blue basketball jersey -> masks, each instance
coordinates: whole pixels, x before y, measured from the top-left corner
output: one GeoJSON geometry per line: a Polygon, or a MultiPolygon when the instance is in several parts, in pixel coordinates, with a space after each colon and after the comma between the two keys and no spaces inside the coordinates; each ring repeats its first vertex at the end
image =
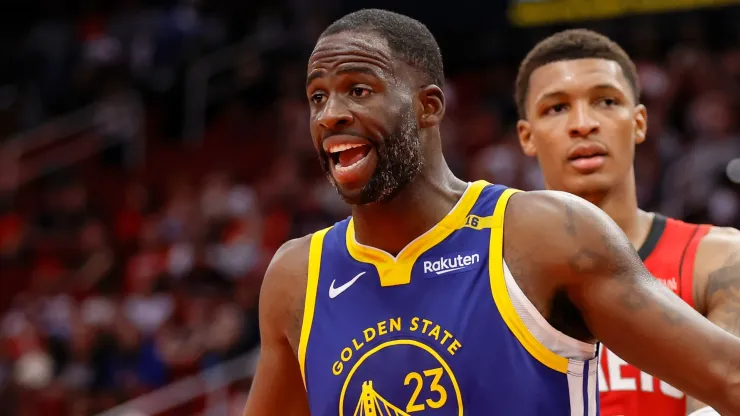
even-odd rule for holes
{"type": "Polygon", "coordinates": [[[567,359],[550,350],[530,332],[514,305],[507,289],[502,253],[503,223],[506,204],[514,190],[480,181],[471,184],[451,212],[433,228],[412,242],[395,257],[381,250],[359,244],[355,239],[352,218],[347,219],[312,235],[305,306],[299,349],[299,359],[312,416],[417,415],[598,416],[597,359],[567,359]]]}

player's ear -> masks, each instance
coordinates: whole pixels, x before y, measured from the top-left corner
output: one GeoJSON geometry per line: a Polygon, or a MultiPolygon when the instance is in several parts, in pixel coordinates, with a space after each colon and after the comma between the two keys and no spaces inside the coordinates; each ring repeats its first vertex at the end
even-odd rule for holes
{"type": "Polygon", "coordinates": [[[536,147],[532,135],[531,124],[526,120],[520,119],[517,124],[517,132],[519,140],[520,145],[524,153],[528,156],[537,156],[536,147]]]}
{"type": "Polygon", "coordinates": [[[634,131],[635,143],[639,144],[645,141],[647,130],[647,111],[644,105],[641,104],[636,106],[633,114],[634,126],[634,131]]]}
{"type": "Polygon", "coordinates": [[[421,88],[419,92],[419,98],[422,108],[419,124],[420,128],[432,127],[440,124],[443,118],[445,111],[445,100],[443,91],[437,85],[428,85],[421,88]]]}

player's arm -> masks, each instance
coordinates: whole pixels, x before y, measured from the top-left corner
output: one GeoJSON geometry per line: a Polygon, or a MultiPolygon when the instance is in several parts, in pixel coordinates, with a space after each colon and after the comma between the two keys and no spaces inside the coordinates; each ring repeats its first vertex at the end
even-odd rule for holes
{"type": "MultiPolygon", "coordinates": [[[[702,240],[697,251],[694,269],[695,302],[698,310],[706,316],[709,320],[725,330],[740,337],[740,233],[736,229],[715,227],[702,240]]],[[[707,406],[696,399],[689,397],[687,401],[687,412],[692,413],[707,406]]]]}
{"type": "Polygon", "coordinates": [[[505,253],[507,259],[530,252],[528,270],[541,286],[548,288],[550,296],[563,292],[579,312],[585,328],[594,338],[602,341],[622,358],[714,407],[724,415],[740,415],[740,339],[712,324],[649,274],[625,235],[609,217],[595,206],[577,197],[559,192],[532,192],[513,195],[506,216],[505,228],[511,224],[516,233],[507,233],[513,241],[504,243],[505,250],[512,249],[515,253],[505,253]]]}
{"type": "Polygon", "coordinates": [[[297,357],[294,352],[300,333],[302,304],[304,300],[310,236],[285,243],[274,256],[266,272],[260,295],[259,312],[259,321],[261,340],[261,348],[255,376],[245,408],[245,416],[270,416],[279,414],[289,416],[306,416],[310,415],[304,386],[297,357]]]}

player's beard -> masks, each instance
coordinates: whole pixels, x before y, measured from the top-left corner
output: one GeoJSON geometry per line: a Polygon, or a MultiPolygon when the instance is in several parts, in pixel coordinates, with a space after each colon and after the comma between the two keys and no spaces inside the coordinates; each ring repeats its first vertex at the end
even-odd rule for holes
{"type": "Polygon", "coordinates": [[[328,178],[344,201],[351,205],[362,205],[374,203],[380,203],[390,200],[409,185],[420,173],[424,164],[419,135],[419,129],[413,109],[410,104],[400,115],[398,125],[386,139],[381,146],[374,146],[377,154],[377,164],[372,176],[368,182],[359,193],[352,195],[345,194],[335,181],[330,171],[328,157],[322,154],[320,158],[321,165],[328,178]]]}

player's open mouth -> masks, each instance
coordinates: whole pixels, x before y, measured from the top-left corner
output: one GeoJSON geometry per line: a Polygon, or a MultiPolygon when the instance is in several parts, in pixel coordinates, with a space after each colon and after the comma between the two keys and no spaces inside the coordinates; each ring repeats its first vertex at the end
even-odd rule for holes
{"type": "Polygon", "coordinates": [[[353,184],[366,181],[369,177],[375,167],[376,161],[376,155],[374,146],[368,141],[359,137],[349,136],[333,136],[323,143],[324,150],[327,154],[329,158],[332,173],[337,183],[342,184],[353,184]]]}

